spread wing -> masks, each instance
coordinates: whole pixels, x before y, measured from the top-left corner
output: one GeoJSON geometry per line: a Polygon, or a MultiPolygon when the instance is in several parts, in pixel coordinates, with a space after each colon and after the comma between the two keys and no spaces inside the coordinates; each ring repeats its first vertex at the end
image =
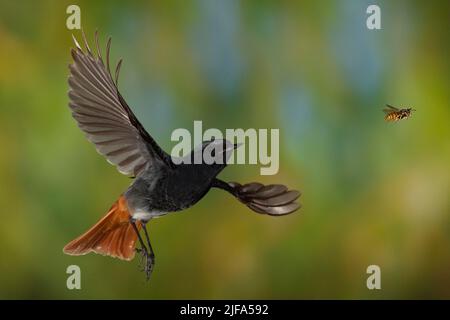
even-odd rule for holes
{"type": "Polygon", "coordinates": [[[83,31],[85,51],[81,47],[74,36],[73,39],[77,48],[70,50],[74,61],[69,66],[70,72],[69,81],[69,106],[78,125],[85,134],[88,140],[94,144],[98,152],[104,156],[109,162],[117,167],[118,171],[126,175],[136,176],[145,169],[148,164],[160,160],[169,165],[169,157],[156,143],[139,122],[123,98],[118,90],[117,83],[122,60],[119,61],[116,68],[114,81],[109,68],[109,58],[111,38],[108,39],[106,51],[106,67],[100,51],[97,31],[95,35],[97,53],[92,53],[83,31]]]}
{"type": "Polygon", "coordinates": [[[388,104],[386,104],[387,109],[386,107],[385,109],[384,107],[383,112],[388,113],[396,112],[400,111],[399,109],[388,104]]]}

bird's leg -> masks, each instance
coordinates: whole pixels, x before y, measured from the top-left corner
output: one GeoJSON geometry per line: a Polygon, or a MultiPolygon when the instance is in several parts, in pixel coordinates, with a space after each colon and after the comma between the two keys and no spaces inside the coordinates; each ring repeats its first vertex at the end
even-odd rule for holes
{"type": "Polygon", "coordinates": [[[136,225],[136,223],[134,219],[130,218],[130,223],[132,226],[135,232],[136,233],[140,243],[141,247],[142,248],[136,248],[136,251],[141,253],[142,252],[146,252],[148,251],[144,243],[142,238],[136,225]]]}
{"type": "Polygon", "coordinates": [[[149,279],[154,267],[155,259],[154,253],[151,245],[148,233],[146,227],[146,223],[142,222],[142,224],[148,247],[148,251],[145,258],[146,258],[144,270],[146,274],[147,278],[147,280],[149,279]]]}
{"type": "MultiPolygon", "coordinates": [[[[136,221],[134,219],[130,218],[130,223],[132,226],[139,240],[141,248],[136,248],[136,252],[140,253],[141,257],[139,265],[142,266],[143,264],[142,271],[146,271],[147,257],[149,256],[147,247],[146,247],[142,238],[136,225],[136,221]],[[144,262],[144,258],[145,260],[145,265],[144,262]]],[[[148,274],[147,276],[147,280],[149,278],[148,274]]]]}
{"type": "Polygon", "coordinates": [[[146,223],[143,223],[143,227],[147,243],[149,251],[149,253],[154,259],[154,254],[150,241],[148,233],[146,227],[146,223]]]}

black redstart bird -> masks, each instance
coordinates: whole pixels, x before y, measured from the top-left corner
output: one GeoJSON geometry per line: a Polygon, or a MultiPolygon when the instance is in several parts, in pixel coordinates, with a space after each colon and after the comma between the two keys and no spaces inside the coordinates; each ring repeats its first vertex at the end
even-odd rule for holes
{"type": "Polygon", "coordinates": [[[114,79],[111,73],[109,57],[111,38],[108,39],[106,50],[106,65],[102,56],[96,31],[95,35],[96,53],[91,50],[83,32],[84,51],[74,37],[76,48],[71,50],[73,62],[70,66],[69,87],[69,106],[78,125],[100,153],[123,174],[134,177],[134,181],[112,206],[103,218],[86,232],[66,245],[63,252],[70,255],[82,255],[92,252],[125,260],[132,260],[136,252],[140,253],[144,262],[144,270],[148,279],[153,269],[155,258],[146,227],[147,222],[153,218],[185,209],[197,203],[212,188],[219,188],[227,191],[255,212],[276,216],[292,213],[301,206],[295,201],[300,195],[298,191],[290,190],[284,185],[265,185],[258,183],[239,184],[225,182],[215,177],[225,168],[230,152],[238,146],[224,140],[214,140],[203,142],[201,146],[195,148],[187,157],[194,158],[195,154],[213,146],[213,156],[222,160],[211,164],[175,163],[171,156],[162,150],[137,119],[118,90],[118,78],[122,60],[117,63],[114,79]],[[135,249],[137,239],[141,248],[135,249]],[[139,232],[143,228],[144,238],[139,232]]]}

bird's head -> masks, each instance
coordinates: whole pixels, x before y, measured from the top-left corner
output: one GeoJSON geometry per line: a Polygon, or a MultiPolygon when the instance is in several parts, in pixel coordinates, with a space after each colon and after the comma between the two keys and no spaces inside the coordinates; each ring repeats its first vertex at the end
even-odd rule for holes
{"type": "Polygon", "coordinates": [[[214,174],[218,174],[228,164],[234,150],[242,144],[234,144],[227,140],[221,139],[214,139],[212,140],[204,141],[201,145],[197,146],[190,154],[191,162],[193,164],[205,167],[205,170],[214,174]]]}
{"type": "Polygon", "coordinates": [[[204,141],[201,146],[201,148],[203,163],[209,165],[213,165],[226,166],[230,159],[233,151],[242,144],[234,144],[227,140],[223,139],[211,139],[213,140],[204,141]]]}
{"type": "Polygon", "coordinates": [[[183,168],[189,167],[189,170],[184,170],[181,172],[197,175],[200,179],[203,177],[209,179],[214,177],[224,169],[229,162],[232,155],[233,150],[240,146],[242,144],[234,144],[227,140],[221,139],[211,139],[203,142],[197,146],[187,155],[181,158],[171,157],[175,165],[179,165],[183,168]]]}
{"type": "Polygon", "coordinates": [[[198,152],[201,152],[202,159],[202,163],[200,164],[204,169],[201,171],[207,172],[208,176],[215,176],[225,168],[229,162],[234,150],[242,144],[234,144],[227,140],[221,139],[215,139],[213,140],[204,141],[201,145],[201,150],[195,151],[194,152],[198,159],[199,155],[198,152]]]}

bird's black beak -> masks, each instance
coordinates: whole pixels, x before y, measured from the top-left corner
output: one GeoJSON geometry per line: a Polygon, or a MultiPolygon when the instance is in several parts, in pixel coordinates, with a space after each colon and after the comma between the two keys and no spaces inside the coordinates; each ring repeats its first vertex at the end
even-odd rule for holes
{"type": "Polygon", "coordinates": [[[244,144],[242,143],[235,143],[234,145],[234,149],[236,149],[242,145],[244,144]]]}

